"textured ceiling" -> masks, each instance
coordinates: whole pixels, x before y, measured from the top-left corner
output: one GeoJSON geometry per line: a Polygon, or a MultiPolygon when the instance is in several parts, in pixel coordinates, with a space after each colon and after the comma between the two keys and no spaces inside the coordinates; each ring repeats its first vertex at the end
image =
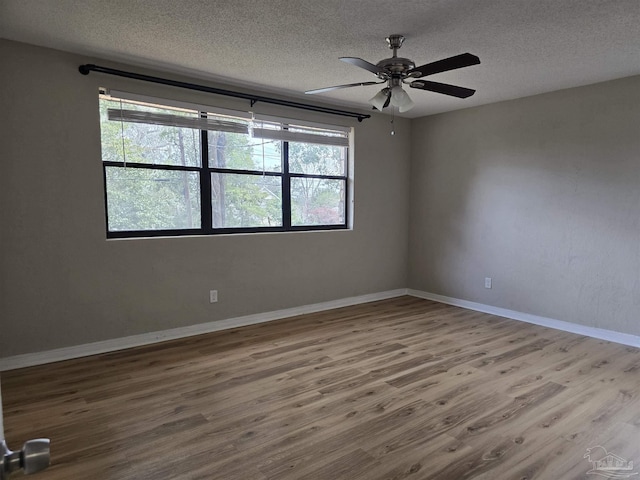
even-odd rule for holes
{"type": "Polygon", "coordinates": [[[468,51],[479,56],[483,64],[432,76],[427,79],[477,89],[476,95],[464,100],[433,93],[407,89],[417,107],[403,115],[410,118],[640,74],[640,0],[219,0],[0,0],[0,37],[63,50],[178,72],[235,85],[259,87],[263,91],[344,106],[370,108],[367,102],[381,87],[374,86],[343,89],[309,98],[303,91],[332,85],[376,80],[374,74],[337,60],[341,56],[360,57],[373,63],[390,56],[384,37],[395,32],[407,37],[399,55],[411,59],[418,65],[468,51]]]}

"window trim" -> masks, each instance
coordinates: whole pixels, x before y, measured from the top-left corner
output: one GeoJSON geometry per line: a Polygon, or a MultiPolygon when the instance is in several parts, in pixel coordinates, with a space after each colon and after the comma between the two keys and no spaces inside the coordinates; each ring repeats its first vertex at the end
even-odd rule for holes
{"type": "MultiPolygon", "coordinates": [[[[351,175],[353,128],[271,116],[255,115],[250,112],[237,111],[122,92],[111,90],[108,95],[115,99],[138,101],[163,106],[197,110],[203,119],[207,114],[232,115],[238,118],[249,119],[256,119],[260,122],[267,122],[273,125],[280,123],[284,125],[290,124],[296,127],[340,131],[345,133],[347,145],[336,145],[345,148],[344,175],[328,175],[293,173],[289,172],[289,141],[281,140],[282,150],[282,172],[247,170],[213,167],[209,167],[208,131],[196,128],[200,136],[200,166],[164,165],[118,161],[102,161],[106,235],[108,239],[169,237],[292,232],[346,230],[350,228],[352,213],[350,208],[353,192],[351,191],[353,182],[351,175]],[[137,168],[158,170],[198,172],[200,189],[200,228],[195,228],[109,231],[109,220],[107,186],[107,170],[109,168],[137,168]],[[211,180],[212,173],[270,176],[281,178],[282,200],[282,226],[234,227],[213,227],[211,180]],[[291,178],[312,178],[343,181],[344,187],[344,222],[339,224],[307,225],[291,225],[292,206],[291,201],[291,178]]],[[[105,88],[100,88],[100,97],[108,92],[105,88]]],[[[308,136],[312,134],[302,134],[308,136]]]]}

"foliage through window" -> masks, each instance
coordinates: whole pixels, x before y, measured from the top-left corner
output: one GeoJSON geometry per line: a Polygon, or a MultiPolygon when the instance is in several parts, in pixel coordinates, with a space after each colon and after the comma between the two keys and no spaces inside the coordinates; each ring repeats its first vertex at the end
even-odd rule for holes
{"type": "Polygon", "coordinates": [[[349,128],[303,125],[298,121],[288,121],[251,117],[249,113],[227,111],[113,93],[100,95],[100,118],[108,237],[122,237],[327,229],[347,228],[349,128]]]}

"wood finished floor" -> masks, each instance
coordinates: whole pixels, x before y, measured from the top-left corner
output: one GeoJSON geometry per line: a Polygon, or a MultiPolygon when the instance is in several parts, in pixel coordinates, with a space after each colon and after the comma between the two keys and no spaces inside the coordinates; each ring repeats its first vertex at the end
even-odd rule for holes
{"type": "MultiPolygon", "coordinates": [[[[383,480],[418,479],[549,480],[605,478],[586,474],[593,466],[584,456],[587,448],[601,445],[614,454],[640,465],[640,350],[411,297],[403,297],[108,354],[2,373],[6,436],[12,449],[33,436],[49,436],[52,441],[52,467],[35,478],[43,480],[90,479],[138,480],[165,479],[285,480],[314,479],[383,480]]],[[[605,455],[595,449],[591,460],[605,455]]]]}

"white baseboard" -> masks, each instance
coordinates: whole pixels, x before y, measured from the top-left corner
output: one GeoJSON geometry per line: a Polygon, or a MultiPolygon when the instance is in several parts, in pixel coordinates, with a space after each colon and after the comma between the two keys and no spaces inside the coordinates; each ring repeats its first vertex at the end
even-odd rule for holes
{"type": "Polygon", "coordinates": [[[189,326],[113,339],[109,340],[74,346],[39,352],[0,358],[0,371],[4,371],[49,363],[114,351],[176,339],[244,326],[252,325],[295,316],[396,297],[408,294],[406,288],[335,300],[275,311],[233,318],[189,326]]]}
{"type": "Polygon", "coordinates": [[[407,289],[407,294],[413,296],[438,302],[453,305],[472,310],[508,318],[555,329],[621,344],[636,347],[640,347],[640,337],[633,335],[600,328],[586,326],[569,322],[539,316],[502,308],[421,291],[411,289],[407,289]]]}
{"type": "Polygon", "coordinates": [[[250,315],[212,322],[114,339],[46,351],[0,358],[0,372],[10,370],[121,350],[176,339],[277,320],[295,316],[407,295],[434,301],[555,329],[640,348],[640,337],[634,335],[567,322],[474,302],[412,289],[398,289],[388,291],[347,298],[258,314],[250,315]]]}

